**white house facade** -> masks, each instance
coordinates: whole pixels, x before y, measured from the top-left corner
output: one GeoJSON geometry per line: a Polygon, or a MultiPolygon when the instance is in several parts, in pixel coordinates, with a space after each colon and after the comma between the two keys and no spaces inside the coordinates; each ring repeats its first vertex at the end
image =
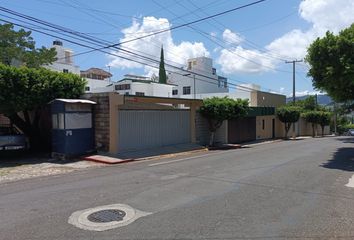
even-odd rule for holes
{"type": "Polygon", "coordinates": [[[80,75],[80,68],[74,64],[73,57],[73,51],[70,49],[63,47],[63,43],[58,40],[54,40],[53,43],[52,48],[55,48],[57,54],[56,55],[57,60],[52,63],[52,64],[44,66],[47,68],[54,71],[68,73],[73,73],[79,75],[80,75]]]}
{"type": "Polygon", "coordinates": [[[80,76],[86,79],[87,82],[85,88],[85,92],[92,92],[94,89],[108,87],[111,83],[110,79],[112,76],[112,74],[99,68],[91,68],[86,70],[80,71],[80,76]]]}
{"type": "Polygon", "coordinates": [[[123,79],[117,82],[111,82],[111,84],[105,87],[93,89],[91,92],[116,92],[122,95],[131,95],[144,96],[167,97],[171,97],[173,96],[172,92],[177,86],[170,84],[163,84],[156,82],[152,81],[151,78],[142,76],[130,75],[125,75],[123,79]]]}
{"type": "Polygon", "coordinates": [[[187,68],[188,72],[184,70],[176,72],[170,72],[168,75],[168,83],[173,84],[178,86],[173,93],[173,97],[180,97],[184,98],[186,94],[187,95],[195,95],[209,93],[226,93],[229,91],[227,82],[227,78],[217,75],[216,70],[213,66],[212,59],[205,57],[199,57],[187,60],[187,68]]]}

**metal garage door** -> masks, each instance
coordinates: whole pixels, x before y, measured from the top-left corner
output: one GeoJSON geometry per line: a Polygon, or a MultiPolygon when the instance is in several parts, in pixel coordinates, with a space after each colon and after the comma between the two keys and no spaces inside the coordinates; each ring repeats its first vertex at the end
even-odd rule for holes
{"type": "Polygon", "coordinates": [[[118,116],[119,126],[118,147],[119,151],[126,151],[142,149],[186,143],[190,143],[190,114],[189,110],[119,110],[118,116]]]}
{"type": "Polygon", "coordinates": [[[256,117],[244,117],[246,118],[242,118],[228,121],[228,139],[229,143],[240,143],[250,141],[252,141],[256,139],[256,117]]]}

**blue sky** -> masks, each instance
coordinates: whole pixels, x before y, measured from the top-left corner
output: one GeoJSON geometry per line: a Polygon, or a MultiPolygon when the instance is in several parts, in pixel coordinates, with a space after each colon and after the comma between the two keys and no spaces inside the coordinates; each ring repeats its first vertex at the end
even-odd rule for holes
{"type": "MultiPolygon", "coordinates": [[[[266,91],[274,91],[289,95],[292,91],[292,64],[285,64],[284,60],[300,59],[304,57],[307,45],[317,37],[321,37],[328,30],[337,32],[354,22],[354,0],[267,0],[267,1],[205,21],[186,27],[122,45],[125,48],[143,55],[158,59],[160,46],[164,44],[166,61],[174,65],[182,66],[189,57],[206,56],[212,57],[219,74],[228,77],[230,82],[237,84],[242,82],[259,84],[266,91]]],[[[236,0],[232,1],[220,0],[168,0],[164,1],[154,0],[137,0],[125,1],[103,0],[99,1],[87,0],[0,0],[1,6],[43,20],[114,43],[145,35],[147,31],[152,32],[175,26],[252,2],[255,0],[236,0]]],[[[108,70],[107,65],[114,75],[113,80],[119,80],[125,74],[129,73],[140,74],[151,74],[157,70],[99,52],[93,52],[75,57],[75,62],[82,70],[91,67],[99,67],[108,70]]],[[[297,67],[297,91],[299,95],[314,92],[311,81],[306,75],[307,67],[305,63],[299,63],[297,67]]],[[[49,47],[54,39],[39,33],[32,32],[38,47],[43,45],[49,47]]],[[[64,41],[64,45],[74,50],[75,53],[81,53],[89,49],[64,41]]],[[[14,21],[2,15],[11,16],[2,12],[0,18],[14,21]]],[[[119,51],[114,54],[124,55],[124,52],[119,51]]],[[[54,34],[63,37],[61,33],[54,34]]]]}

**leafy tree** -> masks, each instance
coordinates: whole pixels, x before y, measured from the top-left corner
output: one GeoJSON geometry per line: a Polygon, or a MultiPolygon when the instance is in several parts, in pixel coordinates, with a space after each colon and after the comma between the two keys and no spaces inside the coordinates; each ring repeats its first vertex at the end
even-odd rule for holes
{"type": "Polygon", "coordinates": [[[38,133],[40,133],[39,122],[40,124],[41,111],[47,103],[56,98],[77,98],[84,92],[85,80],[75,74],[54,72],[43,68],[38,69],[23,67],[17,68],[0,64],[0,112],[9,118],[15,126],[21,130],[29,139],[31,148],[35,150],[39,149],[43,143],[41,137],[38,133]]]}
{"type": "Polygon", "coordinates": [[[302,116],[307,122],[311,123],[312,127],[312,135],[314,138],[316,134],[317,136],[317,124],[321,123],[320,122],[322,112],[320,111],[309,111],[304,113],[303,112],[302,116]]]}
{"type": "Polygon", "coordinates": [[[221,126],[224,120],[234,119],[245,116],[247,113],[249,108],[248,105],[248,100],[243,100],[239,99],[235,100],[227,97],[219,98],[221,97],[211,97],[213,98],[204,99],[203,104],[199,110],[202,116],[206,118],[208,121],[209,126],[210,136],[209,146],[213,146],[214,142],[214,138],[216,130],[221,126]]]}
{"type": "Polygon", "coordinates": [[[329,112],[325,112],[323,110],[319,116],[319,120],[318,123],[321,127],[322,133],[322,137],[324,134],[324,127],[330,125],[331,119],[331,115],[333,115],[329,112]]]}
{"type": "Polygon", "coordinates": [[[276,114],[280,121],[284,123],[285,131],[285,139],[287,138],[290,128],[293,123],[297,122],[300,116],[300,111],[302,110],[298,107],[294,106],[285,105],[280,107],[276,110],[276,114]]]}
{"type": "Polygon", "coordinates": [[[56,52],[54,48],[48,49],[44,47],[37,49],[35,47],[35,42],[31,36],[31,32],[21,29],[15,32],[13,24],[0,24],[0,63],[7,65],[13,65],[17,62],[22,65],[29,67],[37,68],[43,65],[51,63],[56,60],[56,52]]]}
{"type": "Polygon", "coordinates": [[[326,91],[334,100],[340,102],[354,99],[354,23],[350,27],[340,32],[339,35],[334,35],[333,33],[327,32],[325,37],[316,39],[310,46],[307,51],[308,53],[305,59],[310,66],[310,69],[308,75],[312,77],[314,86],[318,89],[326,91]]]}
{"type": "Polygon", "coordinates": [[[164,56],[163,46],[161,49],[160,61],[159,70],[159,83],[161,83],[166,84],[167,82],[167,77],[165,69],[164,56]]]}
{"type": "Polygon", "coordinates": [[[294,103],[292,102],[288,104],[291,106],[296,106],[300,108],[301,108],[302,111],[315,110],[317,107],[316,100],[315,96],[308,96],[308,97],[302,100],[298,100],[294,103]]]}

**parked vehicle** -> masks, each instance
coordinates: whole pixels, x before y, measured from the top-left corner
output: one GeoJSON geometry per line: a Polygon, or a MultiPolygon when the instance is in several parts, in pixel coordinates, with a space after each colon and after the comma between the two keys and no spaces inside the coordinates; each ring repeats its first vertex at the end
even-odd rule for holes
{"type": "Polygon", "coordinates": [[[1,127],[0,125],[0,151],[11,150],[20,150],[27,149],[27,144],[26,137],[14,128],[12,127],[1,127]]]}
{"type": "Polygon", "coordinates": [[[349,137],[350,136],[354,136],[354,129],[349,129],[347,133],[349,137]]]}

